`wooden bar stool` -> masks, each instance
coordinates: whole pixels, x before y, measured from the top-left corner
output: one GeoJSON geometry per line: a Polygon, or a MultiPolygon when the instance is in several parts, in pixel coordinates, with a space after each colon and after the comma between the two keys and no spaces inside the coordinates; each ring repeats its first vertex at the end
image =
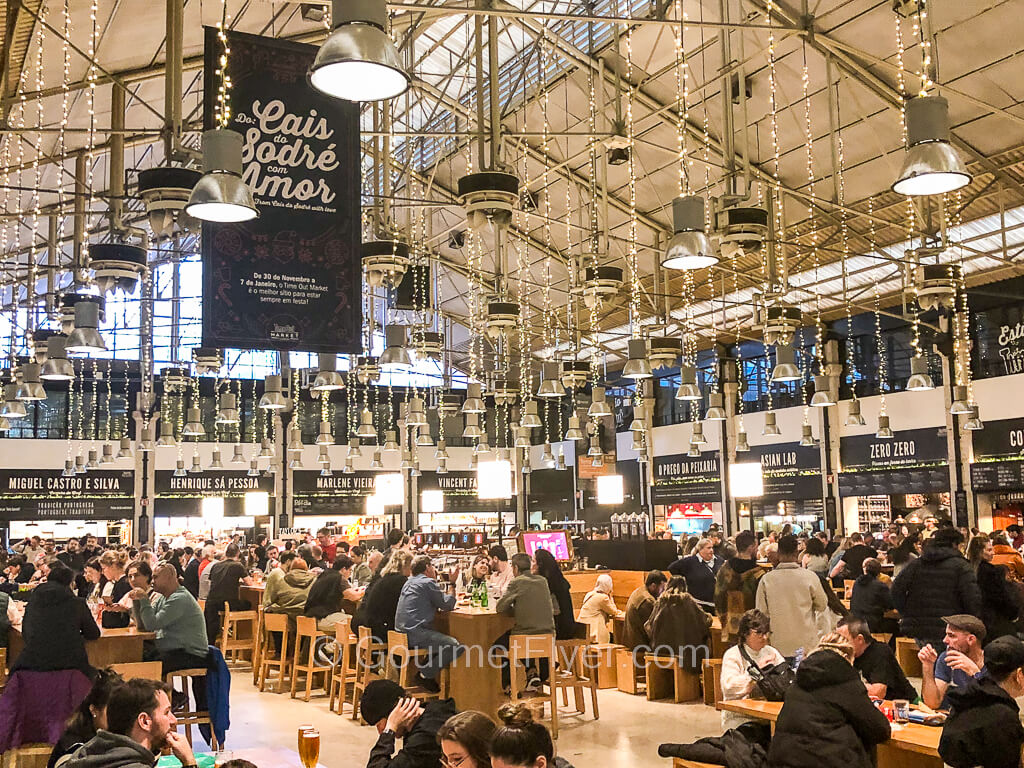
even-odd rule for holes
{"type": "Polygon", "coordinates": [[[541,635],[511,635],[509,639],[508,659],[510,668],[511,702],[526,701],[527,705],[538,704],[542,715],[545,702],[550,706],[552,738],[557,739],[558,731],[557,685],[552,682],[556,675],[556,655],[554,634],[545,634],[541,635]],[[547,692],[524,692],[522,679],[525,674],[525,667],[521,665],[529,661],[539,662],[546,659],[548,663],[548,680],[543,683],[547,686],[547,692]]]}
{"type": "Polygon", "coordinates": [[[335,659],[330,678],[329,691],[329,711],[335,711],[335,701],[337,701],[337,715],[342,715],[349,683],[355,685],[358,675],[356,653],[358,638],[351,633],[349,618],[335,624],[335,644],[336,648],[335,659]]]}
{"type": "Polygon", "coordinates": [[[41,744],[25,744],[19,747],[11,749],[4,753],[0,754],[0,768],[35,768],[39,766],[45,766],[49,756],[53,750],[53,745],[39,743],[41,744]]]}
{"type": "Polygon", "coordinates": [[[253,680],[253,686],[258,685],[260,669],[264,647],[263,626],[263,607],[261,605],[257,607],[257,618],[254,633],[255,637],[253,647],[253,662],[252,666],[253,680]]]}
{"type": "Polygon", "coordinates": [[[646,654],[645,660],[647,681],[647,700],[672,698],[677,704],[701,699],[701,675],[683,668],[676,657],[667,655],[646,654]]]}
{"type": "Polygon", "coordinates": [[[369,683],[378,679],[382,679],[382,675],[374,672],[374,654],[387,650],[387,644],[375,642],[369,627],[362,626],[358,627],[358,637],[356,655],[357,665],[355,682],[352,691],[352,719],[356,721],[359,717],[359,698],[369,683]]]}
{"type": "Polygon", "coordinates": [[[232,611],[229,607],[229,603],[225,602],[222,617],[222,625],[220,643],[220,648],[227,664],[246,662],[256,666],[256,655],[255,648],[257,641],[257,633],[260,613],[256,610],[232,611]]]}
{"type": "Polygon", "coordinates": [[[277,669],[277,693],[281,693],[285,679],[289,676],[291,664],[288,653],[290,634],[288,615],[275,613],[264,613],[262,642],[263,648],[260,664],[259,685],[260,692],[264,692],[271,667],[277,669]],[[281,633],[281,645],[275,658],[274,654],[274,641],[273,636],[274,632],[281,633]]]}
{"type": "MultiPolygon", "coordinates": [[[[410,647],[407,634],[389,630],[387,647],[388,655],[388,662],[397,673],[398,682],[406,691],[408,695],[423,701],[442,698],[441,693],[434,693],[414,683],[414,679],[417,672],[415,662],[422,659],[429,659],[430,649],[418,649],[410,647]]],[[[443,670],[442,677],[446,676],[443,670]]]]}
{"type": "Polygon", "coordinates": [[[597,664],[592,665],[592,659],[597,659],[590,651],[592,644],[582,639],[556,641],[556,651],[558,659],[558,674],[552,674],[553,685],[562,691],[563,705],[568,705],[568,691],[572,689],[577,713],[585,715],[585,697],[582,693],[586,687],[590,689],[595,721],[599,719],[597,669],[597,664]]]}
{"type": "Polygon", "coordinates": [[[312,617],[298,616],[296,620],[296,631],[292,664],[292,673],[290,697],[295,698],[298,679],[300,672],[305,676],[305,701],[309,702],[314,678],[316,674],[324,674],[323,688],[325,693],[329,693],[329,676],[333,667],[329,665],[318,665],[315,658],[316,642],[318,638],[327,637],[325,633],[320,632],[317,627],[317,619],[312,617]]]}
{"type": "Polygon", "coordinates": [[[162,663],[159,661],[151,662],[134,662],[118,663],[110,665],[111,669],[121,675],[124,680],[139,679],[160,680],[162,672],[162,663]]]}
{"type": "MultiPolygon", "coordinates": [[[[174,712],[179,725],[184,725],[186,738],[190,746],[192,745],[191,725],[210,724],[212,729],[212,724],[208,710],[199,710],[190,691],[190,682],[194,684],[199,680],[199,684],[206,686],[207,668],[189,668],[168,673],[164,678],[164,682],[173,687],[174,679],[181,679],[183,690],[188,702],[184,711],[174,712]]],[[[217,750],[216,737],[211,735],[213,750],[217,750]]]]}
{"type": "Polygon", "coordinates": [[[616,688],[617,680],[615,657],[616,652],[620,649],[625,650],[624,646],[613,644],[599,644],[595,643],[587,646],[586,651],[586,667],[597,680],[597,688],[602,689],[616,688]]]}
{"type": "Polygon", "coordinates": [[[644,692],[646,685],[646,673],[643,650],[630,650],[624,647],[619,647],[614,650],[614,655],[616,674],[616,686],[618,690],[634,695],[638,695],[644,692]]]}
{"type": "Polygon", "coordinates": [[[702,685],[705,705],[717,708],[722,699],[721,681],[722,659],[704,659],[702,663],[703,678],[702,685]]]}

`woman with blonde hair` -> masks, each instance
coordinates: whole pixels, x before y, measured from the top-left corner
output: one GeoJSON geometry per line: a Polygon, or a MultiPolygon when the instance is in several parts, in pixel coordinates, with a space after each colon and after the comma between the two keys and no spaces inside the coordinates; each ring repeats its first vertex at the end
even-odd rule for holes
{"type": "Polygon", "coordinates": [[[816,768],[841,765],[851,768],[872,768],[874,746],[890,738],[890,724],[884,714],[872,704],[858,672],[853,666],[854,652],[849,640],[844,635],[835,632],[824,635],[815,651],[806,657],[797,670],[795,684],[790,687],[778,718],[768,757],[768,764],[775,768],[816,768]]]}
{"type": "Polygon", "coordinates": [[[130,622],[130,609],[119,604],[132,588],[126,574],[126,570],[129,564],[129,556],[127,550],[107,550],[98,558],[102,574],[106,579],[101,596],[102,603],[101,608],[102,613],[101,625],[104,629],[129,627],[130,622]]]}
{"type": "Polygon", "coordinates": [[[612,596],[613,584],[610,574],[600,574],[598,578],[594,589],[585,596],[576,620],[589,626],[589,635],[592,642],[601,643],[610,643],[610,635],[607,625],[608,621],[615,618],[624,618],[624,612],[618,609],[612,596]]]}
{"type": "Polygon", "coordinates": [[[380,642],[386,641],[388,631],[394,629],[397,606],[402,589],[411,574],[412,554],[406,550],[396,549],[381,569],[379,577],[372,581],[365,593],[353,624],[353,629],[363,626],[370,627],[372,634],[380,642]]]}

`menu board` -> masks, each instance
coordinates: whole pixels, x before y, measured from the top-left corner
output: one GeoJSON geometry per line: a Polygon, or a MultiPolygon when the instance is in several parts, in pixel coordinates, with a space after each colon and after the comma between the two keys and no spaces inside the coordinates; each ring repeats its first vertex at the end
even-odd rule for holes
{"type": "Polygon", "coordinates": [[[839,492],[842,497],[854,496],[891,495],[914,493],[933,493],[948,492],[950,485],[948,464],[939,466],[899,468],[882,471],[843,472],[839,474],[839,492]]]}
{"type": "Polygon", "coordinates": [[[1004,461],[996,461],[972,463],[970,467],[971,484],[975,492],[998,492],[1024,489],[1024,460],[1006,460],[1004,461]]]}
{"type": "Polygon", "coordinates": [[[678,454],[654,457],[652,470],[653,478],[652,500],[656,504],[672,504],[706,502],[720,502],[722,495],[719,451],[703,452],[700,457],[691,457],[686,454],[678,454]]]}
{"type": "Polygon", "coordinates": [[[0,497],[0,521],[56,521],[79,520],[111,520],[134,519],[134,498],[98,497],[63,497],[55,496],[48,498],[26,498],[0,497]]]}
{"type": "Polygon", "coordinates": [[[737,455],[737,462],[761,460],[764,490],[761,499],[767,501],[820,499],[822,495],[822,487],[820,463],[820,449],[816,446],[803,446],[795,442],[756,446],[752,446],[749,453],[737,455]]]}

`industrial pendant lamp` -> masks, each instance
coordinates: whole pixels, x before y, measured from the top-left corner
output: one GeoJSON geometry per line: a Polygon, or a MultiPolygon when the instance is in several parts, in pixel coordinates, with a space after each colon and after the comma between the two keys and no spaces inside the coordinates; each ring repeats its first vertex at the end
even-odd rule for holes
{"type": "Polygon", "coordinates": [[[363,408],[360,415],[360,424],[356,431],[358,437],[370,440],[376,440],[377,436],[376,430],[373,423],[373,413],[367,408],[363,408]]]}
{"type": "Polygon", "coordinates": [[[385,452],[396,452],[400,450],[400,448],[397,442],[397,432],[390,430],[385,432],[385,443],[382,450],[385,452]]]}
{"type": "Polygon", "coordinates": [[[641,434],[647,430],[646,417],[646,410],[644,406],[637,404],[633,410],[633,418],[629,427],[629,431],[635,434],[641,434]]]}
{"type": "Polygon", "coordinates": [[[100,459],[100,463],[101,465],[114,463],[113,445],[109,444],[103,444],[100,459]]]}
{"type": "Polygon", "coordinates": [[[587,455],[590,457],[603,457],[604,453],[601,447],[599,435],[595,434],[591,436],[587,455]]]}
{"type": "MultiPolygon", "coordinates": [[[[606,399],[606,388],[595,386],[592,388],[591,403],[587,412],[588,417],[595,418],[599,418],[613,415],[613,412],[606,399]]],[[[571,423],[573,417],[570,417],[570,427],[571,423]]]]}
{"type": "Polygon", "coordinates": [[[57,381],[71,381],[76,377],[72,363],[67,359],[65,348],[68,337],[63,334],[52,334],[47,341],[47,358],[40,371],[40,378],[44,380],[57,381]]]}
{"type": "Polygon", "coordinates": [[[261,447],[256,458],[265,459],[270,459],[274,457],[275,453],[274,446],[272,440],[268,438],[264,438],[261,442],[261,447]]]}
{"type": "Polygon", "coordinates": [[[385,0],[332,0],[332,17],[334,28],[318,51],[309,74],[310,83],[319,91],[329,96],[354,102],[368,102],[391,99],[405,92],[411,84],[411,78],[404,69],[397,49],[386,31],[387,15],[385,0]]]}
{"type": "Polygon", "coordinates": [[[961,385],[957,385],[952,387],[952,402],[950,412],[953,415],[968,416],[971,412],[971,408],[968,399],[968,390],[966,386],[961,385]]]}
{"type": "Polygon", "coordinates": [[[422,426],[418,428],[415,443],[416,447],[430,447],[434,445],[428,426],[422,426]]]}
{"type": "Polygon", "coordinates": [[[321,421],[318,435],[316,440],[316,444],[322,446],[328,446],[334,444],[334,438],[331,429],[331,424],[327,421],[321,421]]]}
{"type": "Polygon", "coordinates": [[[446,440],[440,439],[437,444],[437,448],[434,455],[435,459],[440,460],[447,460],[449,457],[446,447],[446,440]]]}
{"type": "Polygon", "coordinates": [[[828,376],[819,375],[814,377],[814,383],[815,391],[810,400],[810,406],[815,407],[824,407],[833,406],[837,404],[832,395],[828,376]]]}
{"type": "Polygon", "coordinates": [[[724,394],[717,392],[709,393],[709,404],[704,416],[705,420],[716,421],[720,421],[725,420],[726,416],[724,394]]]}
{"type": "Polygon", "coordinates": [[[488,443],[488,439],[485,432],[474,447],[473,452],[474,455],[483,455],[491,452],[491,448],[488,443]]]}
{"type": "Polygon", "coordinates": [[[75,465],[73,460],[69,459],[65,461],[65,465],[63,470],[61,476],[66,478],[70,477],[74,477],[76,474],[75,469],[75,465]]]}
{"type": "Polygon", "coordinates": [[[187,411],[186,423],[184,424],[182,434],[187,437],[195,437],[197,438],[205,436],[205,429],[201,422],[201,413],[199,408],[189,408],[187,411]]]}
{"type": "Polygon", "coordinates": [[[800,370],[795,363],[795,350],[791,344],[781,344],[776,347],[776,363],[772,371],[772,382],[786,382],[797,381],[801,379],[802,375],[800,370]]]}
{"type": "Polygon", "coordinates": [[[653,377],[653,372],[648,357],[647,343],[645,339],[639,338],[633,338],[628,340],[628,359],[622,371],[622,377],[638,380],[653,377]]]}
{"type": "Polygon", "coordinates": [[[573,415],[568,418],[568,426],[564,438],[567,441],[583,440],[586,436],[582,429],[580,417],[577,415],[573,415]]]}
{"type": "Polygon", "coordinates": [[[735,448],[736,452],[750,452],[750,447],[746,431],[742,430],[737,432],[737,440],[735,448]]]}
{"type": "Polygon", "coordinates": [[[201,474],[203,471],[199,454],[195,453],[192,457],[192,465],[189,471],[193,474],[201,474]]]}
{"type": "Polygon", "coordinates": [[[9,384],[4,386],[4,402],[0,410],[0,417],[11,419],[16,419],[25,418],[27,414],[24,403],[18,400],[16,396],[17,388],[17,384],[9,384]]]}
{"type": "Polygon", "coordinates": [[[385,347],[379,358],[379,364],[383,372],[404,372],[412,367],[412,362],[406,346],[407,340],[407,331],[405,326],[399,325],[392,325],[385,328],[385,347]]]}
{"type": "Polygon", "coordinates": [[[519,448],[527,448],[531,447],[531,429],[527,426],[521,426],[516,431],[516,436],[514,444],[514,447],[519,448]]]}
{"type": "Polygon", "coordinates": [[[161,419],[160,428],[160,436],[156,443],[156,447],[172,447],[176,446],[173,423],[168,419],[161,419]]]}
{"type": "Polygon", "coordinates": [[[301,429],[297,427],[293,427],[290,431],[289,441],[286,449],[288,453],[297,453],[301,454],[303,450],[303,446],[301,429]]]}
{"type": "Polygon", "coordinates": [[[360,441],[358,437],[354,437],[349,440],[349,443],[347,458],[350,459],[361,458],[362,455],[360,441]]]}
{"type": "Polygon", "coordinates": [[[242,446],[239,442],[239,444],[235,444],[231,461],[232,464],[244,464],[245,460],[242,446]]]}
{"type": "Polygon", "coordinates": [[[279,375],[267,375],[265,379],[264,393],[260,399],[258,405],[261,409],[276,410],[284,409],[288,406],[288,402],[283,395],[282,390],[282,377],[279,375]]]}
{"type": "Polygon", "coordinates": [[[781,436],[781,431],[777,424],[776,415],[775,413],[770,411],[765,413],[765,421],[762,433],[763,436],[781,436]]]}
{"type": "Polygon", "coordinates": [[[373,453],[370,465],[370,470],[381,470],[385,467],[383,467],[381,452],[381,448],[376,448],[373,453]]]}
{"type": "Polygon", "coordinates": [[[817,443],[813,435],[811,424],[802,424],[802,434],[800,442],[800,445],[804,447],[813,447],[817,445],[817,443]]]}
{"type": "Polygon", "coordinates": [[[544,362],[541,369],[542,380],[536,393],[538,397],[545,398],[557,398],[565,396],[566,391],[559,374],[559,364],[556,362],[544,362]]]}
{"type": "Polygon", "coordinates": [[[156,425],[152,421],[143,426],[141,436],[137,446],[138,450],[144,452],[150,452],[156,449],[156,425]]]}
{"type": "Polygon", "coordinates": [[[464,416],[465,424],[462,436],[468,439],[481,437],[483,433],[478,423],[479,417],[478,413],[466,413],[464,416]]]}
{"type": "Polygon", "coordinates": [[[531,429],[543,426],[542,422],[539,415],[539,407],[537,401],[533,400],[528,400],[525,404],[525,411],[520,422],[522,427],[531,429]]]}
{"type": "Polygon", "coordinates": [[[208,468],[212,470],[213,469],[223,469],[224,467],[222,460],[221,452],[219,448],[215,448],[212,453],[212,458],[208,468]]]}
{"type": "Polygon", "coordinates": [[[971,177],[957,152],[950,144],[949,133],[948,102],[942,96],[918,96],[907,101],[905,107],[908,146],[899,175],[891,189],[898,194],[913,196],[937,195],[954,191],[970,183],[971,177]]]}
{"type": "Polygon", "coordinates": [[[447,459],[439,459],[435,470],[436,474],[447,474],[448,471],[447,466],[447,459]]]}
{"type": "Polygon", "coordinates": [[[707,440],[703,432],[703,424],[698,421],[693,423],[690,443],[696,445],[701,445],[706,444],[707,440]]]}
{"type": "Polygon", "coordinates": [[[483,413],[486,409],[481,394],[482,388],[480,382],[468,382],[466,390],[466,398],[462,406],[461,410],[463,414],[478,413],[483,413]]]}
{"type": "Polygon", "coordinates": [[[237,407],[237,400],[235,394],[228,392],[224,392],[220,394],[219,403],[219,407],[216,418],[216,423],[226,425],[239,423],[239,413],[237,407]]]}
{"type": "Polygon", "coordinates": [[[878,416],[878,428],[876,434],[876,438],[883,439],[891,439],[895,436],[890,426],[890,421],[888,415],[883,414],[878,416]]]}
{"type": "Polygon", "coordinates": [[[689,448],[687,452],[687,456],[693,458],[699,458],[702,454],[700,447],[700,444],[691,442],[689,448]]]}
{"type": "Polygon", "coordinates": [[[98,331],[100,306],[96,301],[88,300],[80,300],[74,304],[74,329],[69,336],[65,344],[65,353],[86,354],[105,351],[107,346],[98,331]]]}
{"type": "Polygon", "coordinates": [[[927,370],[927,361],[925,357],[921,356],[916,356],[911,359],[911,375],[908,380],[907,385],[907,390],[912,391],[925,391],[934,389],[934,383],[927,370]]]}
{"type": "Polygon", "coordinates": [[[555,466],[556,471],[565,471],[567,467],[565,460],[564,451],[562,447],[560,446],[555,466]]]}
{"type": "Polygon", "coordinates": [[[423,398],[417,396],[409,398],[408,405],[408,411],[405,419],[407,426],[424,426],[428,424],[425,412],[425,406],[423,398]]]}
{"type": "Polygon", "coordinates": [[[680,369],[680,385],[677,390],[674,399],[686,401],[703,399],[696,381],[696,368],[691,365],[683,365],[680,369]]]}
{"type": "Polygon", "coordinates": [[[119,448],[115,458],[119,460],[124,459],[129,459],[133,458],[131,446],[131,439],[126,436],[120,439],[119,448]]]}
{"type": "Polygon", "coordinates": [[[336,371],[337,361],[337,356],[334,354],[326,354],[322,353],[318,355],[318,372],[311,386],[311,391],[322,392],[343,389],[345,385],[344,378],[336,371]]]}
{"type": "Polygon", "coordinates": [[[711,266],[718,263],[718,258],[714,255],[710,241],[705,233],[705,200],[698,196],[686,196],[673,199],[673,210],[674,236],[669,242],[661,265],[667,269],[686,270],[693,270],[711,266]]]}
{"type": "Polygon", "coordinates": [[[980,419],[978,407],[976,404],[970,405],[971,411],[964,423],[962,427],[966,430],[976,431],[984,428],[984,424],[980,419]]]}
{"type": "Polygon", "coordinates": [[[243,166],[242,156],[243,146],[243,136],[238,132],[225,128],[214,128],[204,132],[202,138],[203,160],[203,175],[192,189],[185,211],[190,217],[213,223],[239,223],[254,219],[259,215],[251,191],[242,178],[243,166]]]}
{"type": "Polygon", "coordinates": [[[176,466],[173,472],[173,477],[184,477],[188,475],[185,469],[185,463],[183,459],[177,459],[176,462],[176,466]]]}
{"type": "Polygon", "coordinates": [[[541,458],[541,463],[551,468],[555,463],[555,459],[550,442],[546,442],[545,441],[541,458]]]}
{"type": "Polygon", "coordinates": [[[327,463],[322,466],[320,473],[320,477],[333,477],[333,472],[330,463],[327,463]]]}
{"type": "Polygon", "coordinates": [[[861,407],[859,399],[853,399],[850,403],[846,420],[846,426],[865,426],[866,422],[861,412],[861,407]]]}
{"type": "Polygon", "coordinates": [[[16,390],[16,399],[23,401],[40,401],[46,399],[46,393],[40,380],[40,364],[32,362],[23,364],[20,369],[21,375],[21,380],[16,390]]]}
{"type": "Polygon", "coordinates": [[[256,477],[260,476],[260,470],[259,470],[257,461],[255,458],[250,461],[249,469],[247,471],[247,477],[256,477]]]}

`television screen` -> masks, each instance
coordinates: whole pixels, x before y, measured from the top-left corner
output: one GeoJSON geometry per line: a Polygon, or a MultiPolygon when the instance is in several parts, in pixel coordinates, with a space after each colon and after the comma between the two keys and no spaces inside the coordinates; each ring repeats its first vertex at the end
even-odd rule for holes
{"type": "Polygon", "coordinates": [[[564,562],[572,559],[572,550],[567,531],[561,530],[554,530],[552,531],[528,531],[520,534],[520,550],[532,557],[537,549],[545,549],[558,561],[564,562]]]}

